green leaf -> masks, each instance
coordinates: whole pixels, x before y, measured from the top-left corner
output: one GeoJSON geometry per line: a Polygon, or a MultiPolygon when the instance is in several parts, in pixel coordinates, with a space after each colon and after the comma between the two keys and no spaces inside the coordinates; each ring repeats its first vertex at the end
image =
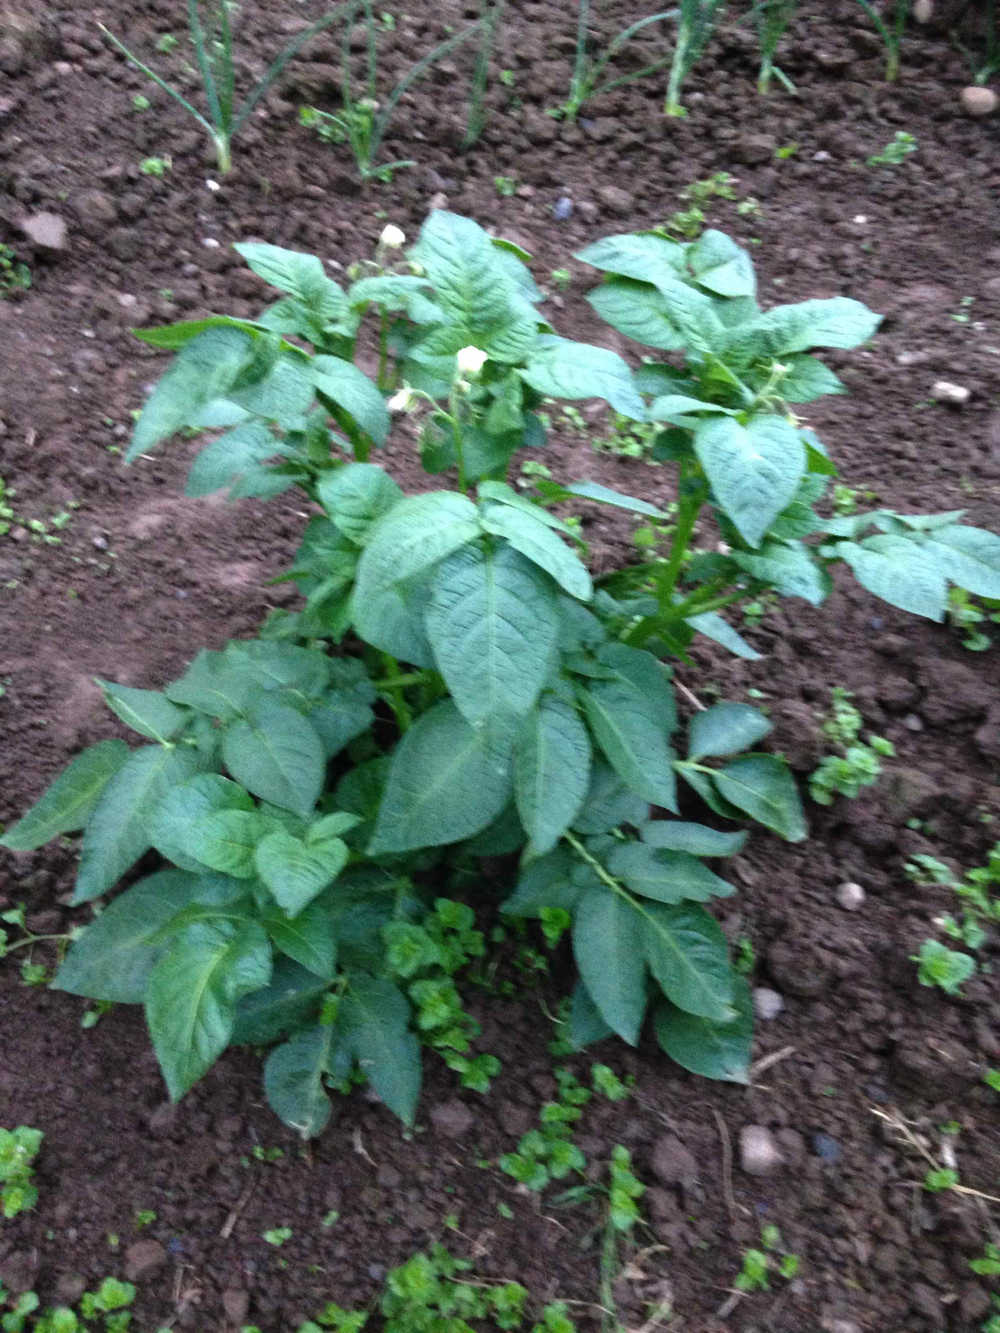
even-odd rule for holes
{"type": "Polygon", "coordinates": [[[622,493],[594,482],[577,482],[565,488],[568,494],[641,514],[666,520],[670,517],[667,513],[648,502],[622,493]]]}
{"type": "Polygon", "coordinates": [[[642,949],[651,971],[667,997],[679,1008],[717,1022],[730,1022],[733,1017],[733,973],[729,960],[726,941],[720,926],[704,909],[693,904],[665,905],[650,903],[644,905],[642,916],[642,949]]]}
{"type": "Polygon", "coordinates": [[[972,594],[993,599],[1000,598],[1000,536],[989,531],[969,526],[955,524],[942,526],[932,531],[928,545],[938,566],[953,583],[972,594]]]}
{"type": "Polygon", "coordinates": [[[656,288],[646,283],[623,278],[612,278],[588,295],[587,300],[599,316],[620,332],[646,346],[664,350],[683,350],[687,345],[687,336],[677,325],[671,314],[671,308],[665,296],[656,288]]]}
{"type": "Polygon", "coordinates": [[[259,685],[248,665],[223,653],[203,649],[199,651],[181,678],[165,687],[164,694],[173,702],[191,707],[210,716],[226,720],[242,714],[259,685]]]}
{"type": "Polygon", "coordinates": [[[80,753],[54,781],[34,806],[0,837],[0,845],[14,851],[33,850],[61,834],[84,827],[109,782],[128,760],[131,752],[125,742],[115,739],[99,742],[80,753]]]}
{"type": "Polygon", "coordinates": [[[748,543],[756,548],[774,520],[795,496],[806,467],[806,452],[798,432],[789,421],[774,415],[753,417],[745,427],[730,418],[700,422],[695,431],[694,446],[718,503],[748,543]]]}
{"type": "Polygon", "coordinates": [[[228,486],[235,486],[267,460],[277,455],[285,455],[289,451],[275,437],[270,428],[261,421],[251,420],[238,425],[203,448],[190,468],[184,493],[190,497],[206,496],[228,486]]]}
{"type": "Polygon", "coordinates": [[[306,1139],[319,1135],[327,1125],[331,1111],[330,1101],[324,1089],[323,1076],[326,1070],[335,1036],[335,1028],[331,1025],[317,1025],[297,1033],[270,1053],[264,1067],[264,1088],[268,1103],[282,1121],[306,1139]]]}
{"type": "Polygon", "coordinates": [[[268,985],[245,996],[238,1002],[231,1044],[266,1045],[314,1021],[317,1017],[322,999],[329,989],[330,980],[307,970],[287,956],[279,955],[275,960],[271,979],[268,985]]]}
{"type": "Polygon", "coordinates": [[[686,263],[699,285],[720,296],[731,298],[754,298],[756,293],[756,281],[752,262],[748,254],[727,235],[717,230],[707,229],[686,251],[686,263]]]}
{"type": "Polygon", "coordinates": [[[697,713],[692,717],[689,728],[688,759],[695,760],[703,757],[735,754],[750,747],[773,729],[773,723],[759,710],[742,703],[724,702],[697,713]]]}
{"type": "Polygon", "coordinates": [[[106,704],[130,728],[148,739],[163,743],[171,739],[181,731],[190,718],[190,713],[172,703],[160,692],[124,686],[95,677],[95,682],[103,692],[106,704]]]}
{"type": "Polygon", "coordinates": [[[231,1040],[236,1004],[240,997],[267,985],[271,975],[271,948],[260,924],[221,921],[193,923],[176,938],[166,955],[158,962],[149,979],[145,1005],[148,1027],[171,1100],[176,1101],[209,1069],[231,1040]]]}
{"type": "Polygon", "coordinates": [[[606,349],[547,334],[539,337],[528,366],[520,371],[521,379],[541,395],[566,399],[603,398],[619,413],[637,421],[646,421],[645,405],[634,387],[630,368],[618,354],[606,349]]]}
{"type": "Polygon", "coordinates": [[[685,270],[685,250],[682,244],[651,232],[617,234],[602,239],[574,254],[576,258],[596,268],[647,283],[656,283],[662,279],[682,275],[685,270]]]}
{"type": "Polygon", "coordinates": [[[740,757],[712,776],[715,785],[722,798],[789,841],[802,841],[808,834],[798,789],[786,762],[772,755],[753,754],[740,757]]]}
{"type": "Polygon", "coordinates": [[[100,1001],[131,1004],[143,1002],[152,969],[167,950],[162,931],[173,917],[195,903],[222,905],[236,900],[246,886],[218,875],[194,875],[171,869],[146,877],[119,896],[76,937],[51,984],[54,988],[100,1001]]]}
{"type": "Polygon", "coordinates": [[[259,321],[237,319],[225,316],[210,316],[203,319],[187,321],[179,321],[169,325],[132,330],[133,336],[151,346],[166,350],[178,350],[207,329],[224,328],[232,328],[244,331],[251,337],[260,333],[261,327],[259,321]]]}
{"type": "Polygon", "coordinates": [[[334,323],[345,315],[348,309],[347,298],[335,282],[326,275],[321,260],[313,255],[289,250],[262,242],[234,243],[233,248],[240,254],[255,273],[272,286],[290,295],[327,323],[334,323]]]}
{"type": "Polygon", "coordinates": [[[88,821],[84,834],[80,865],[72,900],[75,905],[86,902],[106,892],[151,845],[148,827],[150,813],[173,786],[184,782],[200,769],[202,759],[194,750],[149,746],[135,751],[107,783],[88,821]]]}
{"type": "Polygon", "coordinates": [[[700,857],[727,857],[739,853],[749,836],[746,831],[732,833],[722,832],[700,824],[678,820],[651,820],[641,825],[639,830],[642,840],[652,847],[685,852],[700,857]]]}
{"type": "Polygon", "coordinates": [[[390,416],[382,395],[372,381],[352,363],[332,356],[317,355],[311,361],[311,378],[317,393],[348,413],[361,429],[377,444],[383,444],[390,430],[390,416]]]}
{"type": "Polygon", "coordinates": [[[506,483],[493,480],[485,480],[478,485],[477,491],[480,502],[491,501],[510,507],[549,527],[577,541],[573,531],[563,520],[550,513],[544,508],[521,495],[506,483]]]}
{"type": "Polygon", "coordinates": [[[704,902],[713,897],[732,896],[732,887],[702,864],[697,857],[686,852],[655,848],[645,842],[623,842],[611,849],[606,858],[606,865],[609,871],[632,891],[643,897],[670,904],[686,901],[704,902]]]}
{"type": "Polygon", "coordinates": [[[559,907],[572,913],[581,894],[581,887],[572,880],[571,875],[576,862],[569,849],[563,845],[533,861],[522,869],[513,894],[502,903],[501,911],[506,915],[521,917],[540,917],[543,908],[559,907]]]}
{"type": "Polygon", "coordinates": [[[403,737],[395,751],[369,851],[370,856],[450,843],[468,838],[491,823],[505,807],[511,795],[510,763],[505,754],[496,750],[484,730],[471,727],[450,700],[444,700],[422,715],[403,737]]]}
{"type": "Polygon", "coordinates": [[[750,987],[744,978],[736,976],[734,980],[733,1004],[738,1016],[726,1023],[719,1023],[684,1011],[666,1001],[657,1007],[654,1018],[656,1036],[663,1050],[682,1067],[703,1077],[743,1084],[748,1083],[753,1029],[753,1020],[750,987]]]}
{"type": "Polygon", "coordinates": [[[252,879],[255,874],[255,851],[258,843],[270,833],[274,826],[274,821],[256,811],[229,808],[212,810],[197,816],[193,819],[182,846],[185,852],[203,864],[222,873],[243,879],[252,879]]]}
{"type": "Polygon", "coordinates": [[[649,408],[649,419],[653,421],[683,421],[698,413],[714,415],[735,416],[736,412],[732,409],[680,393],[669,393],[656,398],[649,408]]]}
{"type": "Polygon", "coordinates": [[[526,712],[533,706],[552,668],[559,631],[558,607],[551,583],[533,564],[507,545],[496,549],[470,544],[446,558],[435,573],[425,625],[436,663],[463,717],[474,726],[491,728],[496,736],[511,736],[526,712]]]}
{"type": "Polygon", "coordinates": [[[786,362],[789,372],[780,382],[779,391],[784,401],[792,403],[807,403],[825,395],[846,393],[846,388],[837,375],[816,358],[808,355],[792,355],[786,362]]]}
{"type": "Polygon", "coordinates": [[[791,545],[775,541],[766,541],[758,554],[733,551],[731,557],[740,569],[769,585],[784,596],[799,596],[816,607],[825,600],[832,587],[832,581],[824,568],[817,562],[810,549],[798,543],[791,545]]]}
{"type": "Polygon", "coordinates": [[[649,819],[649,803],[629,788],[611,767],[598,758],[593,762],[590,786],[584,805],[573,820],[573,828],[578,832],[589,835],[605,834],[624,824],[640,825],[649,819]]]}
{"type": "Polygon", "coordinates": [[[292,920],[278,910],[265,915],[260,919],[275,947],[282,953],[316,975],[332,981],[336,970],[337,941],[329,911],[322,903],[312,902],[292,920]]]}
{"type": "MultiPolygon", "coordinates": [[[[323,698],[332,678],[336,684],[343,680],[353,686],[360,684],[364,674],[361,663],[349,664],[345,661],[334,663],[323,650],[307,648],[284,642],[255,639],[231,641],[223,651],[224,660],[250,672],[261,688],[268,691],[284,690],[293,691],[308,699],[323,698]]],[[[369,689],[367,701],[374,699],[374,692],[369,689]]]]}
{"type": "Polygon", "coordinates": [[[593,734],[614,769],[629,787],[649,802],[676,811],[676,785],[673,767],[674,756],[667,740],[676,722],[669,682],[652,654],[620,644],[606,644],[597,651],[598,662],[614,674],[611,679],[591,679],[580,693],[593,734]]]}
{"type": "MultiPolygon", "coordinates": [[[[305,417],[314,401],[313,377],[311,373],[314,363],[307,360],[297,349],[293,355],[282,350],[267,367],[255,364],[239,384],[226,392],[225,400],[256,416],[278,423],[286,429],[301,428],[305,417]],[[243,383],[245,377],[250,381],[243,383]]],[[[234,496],[257,493],[256,489],[249,490],[238,484],[233,491],[234,496]]]]}
{"type": "Polygon", "coordinates": [[[587,890],[576,906],[573,925],[573,950],[581,979],[605,1022],[632,1046],[637,1043],[646,1005],[645,967],[643,953],[642,919],[628,900],[603,884],[587,890]]]}
{"type": "Polygon", "coordinates": [[[588,733],[575,708],[551,694],[543,694],[518,733],[514,748],[514,794],[520,819],[530,839],[529,854],[537,856],[550,851],[581,810],[589,788],[591,749],[588,733]]]}
{"type": "Polygon", "coordinates": [[[940,622],[944,621],[948,604],[947,579],[930,549],[912,537],[885,533],[871,537],[858,544],[848,541],[838,542],[831,552],[848,564],[863,587],[891,605],[912,613],[940,622]]]}
{"type": "Polygon", "coordinates": [[[354,977],[341,1003],[340,1020],[362,1071],[381,1100],[407,1125],[412,1124],[420,1091],[421,1063],[419,1042],[409,1029],[410,1006],[401,991],[389,979],[354,977]]]}
{"type": "Polygon", "coordinates": [[[687,618],[685,623],[714,642],[718,643],[737,656],[746,660],[760,660],[761,654],[750,645],[730,624],[714,611],[687,618]]]}
{"type": "Polygon", "coordinates": [[[582,562],[551,529],[543,520],[532,514],[505,504],[489,504],[483,510],[482,525],[486,532],[503,538],[526,558],[550,575],[568,594],[582,601],[589,601],[593,591],[590,575],[582,562]]]}
{"type": "Polygon", "coordinates": [[[328,885],[334,881],[346,864],[349,856],[347,845],[338,836],[310,844],[284,831],[276,831],[267,835],[256,847],[254,855],[257,872],[288,917],[296,917],[328,885]]]}
{"type": "Polygon", "coordinates": [[[151,843],[165,858],[183,869],[198,873],[203,872],[206,863],[200,861],[192,850],[191,830],[199,817],[214,812],[227,810],[249,812],[255,809],[253,800],[241,786],[213,773],[202,773],[171,789],[149,813],[148,830],[151,843]]]}
{"type": "Polygon", "coordinates": [[[391,510],[403,497],[403,490],[380,466],[364,463],[350,463],[342,467],[322,474],[317,485],[317,498],[336,527],[358,545],[363,545],[373,523],[391,510]]]}
{"type": "Polygon", "coordinates": [[[328,759],[339,753],[348,743],[370,727],[374,720],[373,709],[366,703],[360,702],[356,696],[346,691],[335,691],[321,704],[309,712],[308,719],[321,739],[328,759]]]}
{"type": "Polygon", "coordinates": [[[315,729],[303,715],[287,704],[263,700],[249,708],[246,718],[230,723],[224,732],[222,753],[226,765],[233,777],[255,795],[305,818],[309,816],[322,790],[326,765],[326,756],[323,744],[315,729]]]}
{"type": "Polygon", "coordinates": [[[612,1035],[612,1028],[605,1022],[592,998],[583,983],[578,979],[572,994],[568,1025],[568,1039],[573,1047],[578,1050],[612,1035]]]}
{"type": "Polygon", "coordinates": [[[136,425],[125,461],[130,462],[189,423],[199,409],[228,392],[247,368],[253,365],[256,357],[255,338],[242,327],[223,326],[207,328],[182,347],[169,369],[153,390],[136,425]]]}

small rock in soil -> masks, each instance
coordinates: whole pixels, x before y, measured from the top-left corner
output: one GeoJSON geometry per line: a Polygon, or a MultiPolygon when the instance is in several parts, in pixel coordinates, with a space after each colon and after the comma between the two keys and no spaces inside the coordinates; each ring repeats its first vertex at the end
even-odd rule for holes
{"type": "Polygon", "coordinates": [[[20,222],[20,229],[29,240],[41,249],[57,251],[65,249],[67,230],[65,220],[56,213],[42,211],[28,216],[20,222]]]}
{"type": "Polygon", "coordinates": [[[771,1132],[763,1126],[749,1125],[740,1130],[739,1145],[740,1160],[742,1168],[747,1174],[757,1176],[769,1176],[777,1172],[784,1163],[784,1158],[771,1132]]]}
{"type": "Polygon", "coordinates": [[[839,1161],[842,1155],[841,1145],[831,1136],[825,1133],[820,1132],[813,1135],[812,1142],[813,1152],[822,1160],[831,1164],[839,1161]]]}
{"type": "Polygon", "coordinates": [[[968,402],[971,396],[971,391],[965,386],[943,380],[939,380],[932,385],[931,396],[937,401],[960,406],[968,402]]]}
{"type": "Polygon", "coordinates": [[[133,1283],[148,1277],[159,1270],[167,1261],[167,1252],[157,1240],[148,1239],[135,1242],[125,1252],[124,1263],[126,1278],[133,1283]]]}
{"type": "Polygon", "coordinates": [[[596,193],[599,203],[609,212],[619,215],[627,215],[633,210],[633,197],[628,191],[613,185],[606,185],[599,188],[596,193]]]}
{"type": "Polygon", "coordinates": [[[768,971],[772,979],[784,992],[803,998],[814,998],[826,991],[829,978],[829,966],[825,957],[808,948],[803,941],[789,941],[781,940],[767,949],[766,962],[768,971]]]}
{"type": "Polygon", "coordinates": [[[836,891],[837,902],[847,911],[857,911],[864,904],[866,895],[861,885],[853,882],[844,882],[839,885],[836,891]]]}
{"type": "Polygon", "coordinates": [[[783,1010],[785,1006],[783,997],[777,992],[769,988],[763,987],[758,987],[753,990],[752,998],[755,1016],[762,1021],[770,1021],[777,1017],[783,1010]]]}
{"type": "Polygon", "coordinates": [[[435,1129],[444,1136],[451,1138],[458,1138],[472,1128],[476,1118],[471,1109],[456,1098],[439,1104],[431,1110],[430,1117],[435,1129]]]}
{"type": "Polygon", "coordinates": [[[227,1320],[236,1325],[243,1325],[249,1312],[250,1298],[249,1293],[241,1288],[229,1288],[222,1293],[222,1304],[227,1320]]]}
{"type": "Polygon", "coordinates": [[[34,1249],[15,1251],[0,1261],[0,1280],[16,1295],[32,1289],[40,1264],[39,1250],[34,1249]]]}
{"type": "Polygon", "coordinates": [[[939,1326],[942,1315],[942,1308],[940,1300],[936,1292],[925,1283],[913,1283],[910,1294],[911,1309],[931,1320],[935,1327],[939,1326]]]}
{"type": "Polygon", "coordinates": [[[696,1159],[687,1147],[674,1135],[664,1135],[659,1138],[654,1146],[652,1156],[652,1170],[657,1177],[665,1186],[679,1185],[684,1189],[690,1188],[697,1178],[698,1170],[696,1159]]]}
{"type": "Polygon", "coordinates": [[[960,95],[961,104],[968,115],[977,118],[992,114],[996,109],[998,102],[997,94],[991,89],[985,87],[973,85],[963,89],[960,95]]]}
{"type": "Polygon", "coordinates": [[[59,1303],[67,1305],[74,1305],[87,1287],[87,1279],[79,1273],[62,1273],[57,1279],[55,1286],[55,1298],[59,1303]]]}

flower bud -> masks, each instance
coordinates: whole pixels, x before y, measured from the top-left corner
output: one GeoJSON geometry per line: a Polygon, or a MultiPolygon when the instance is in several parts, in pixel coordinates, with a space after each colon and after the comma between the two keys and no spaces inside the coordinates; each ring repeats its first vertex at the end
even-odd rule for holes
{"type": "Polygon", "coordinates": [[[488,354],[471,344],[459,350],[456,356],[457,368],[460,375],[477,376],[488,359],[488,354]]]}
{"type": "Polygon", "coordinates": [[[405,233],[398,227],[392,224],[387,224],[382,231],[379,240],[379,245],[383,247],[392,249],[400,248],[404,245],[406,240],[405,233]]]}
{"type": "Polygon", "coordinates": [[[387,402],[386,406],[391,413],[405,413],[413,407],[416,401],[416,397],[412,389],[405,384],[391,396],[387,402]]]}

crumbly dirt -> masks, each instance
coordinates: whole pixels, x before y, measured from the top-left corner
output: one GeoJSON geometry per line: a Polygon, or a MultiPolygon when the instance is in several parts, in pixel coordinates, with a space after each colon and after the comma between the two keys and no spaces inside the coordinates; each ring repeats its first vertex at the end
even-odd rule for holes
{"type": "MultiPolygon", "coordinates": [[[[799,92],[758,97],[750,26],[726,26],[688,82],[686,119],[663,119],[660,76],[596,97],[573,127],[544,114],[564,97],[573,49],[574,6],[510,0],[482,141],[460,153],[470,54],[461,50],[404,96],[385,156],[417,160],[390,184],[359,190],[345,149],[324,144],[296,122],[300,103],[334,106],[340,50],[329,34],[304,49],[235,143],[235,170],[220,185],[196,124],[107,45],[96,19],[183,81],[187,48],[156,56],[157,37],[183,28],[183,6],[162,0],[50,6],[15,0],[0,10],[0,238],[31,266],[32,289],[0,303],[0,472],[19,520],[0,542],[0,824],[16,818],[80,747],[116,732],[91,678],[155,687],[177,674],[198,648],[250,633],[289,592],[266,581],[287,566],[306,518],[296,499],[232,504],[181,498],[190,441],[121,467],[131,415],[164,361],[130,337],[130,327],[217,312],[252,314],[265,296],[229,245],[251,237],[319,253],[335,269],[368,255],[386,219],[415,234],[429,207],[447,205],[525,246],[541,281],[565,266],[572,282],[545,307],[559,332],[622,347],[582,301],[595,275],[570,256],[599,236],[661,223],[680,207],[683,186],[726,170],[739,198],[710,200],[708,219],[753,247],[766,303],[848,293],[886,314],[870,347],[829,357],[851,392],[808,411],[849,483],[902,511],[965,509],[970,522],[1000,530],[999,118],[970,119],[958,103],[968,68],[945,28],[908,31],[900,83],[885,84],[878,41],[855,3],[803,3],[778,59],[799,92]],[[44,212],[66,223],[59,248],[31,243],[21,227],[44,212]],[[894,168],[865,165],[902,129],[918,149],[894,168]],[[931,400],[942,378],[971,391],[962,407],[931,400]],[[47,543],[27,523],[70,514],[47,543]],[[171,156],[162,179],[141,173],[141,159],[171,156]],[[501,197],[494,178],[513,178],[515,194],[501,197]]],[[[774,741],[804,778],[822,753],[818,725],[835,684],[851,689],[869,727],[896,745],[882,782],[855,801],[810,808],[811,840],[795,848],[759,833],[728,869],[739,889],[722,920],[730,939],[752,941],[755,984],[781,992],[783,1012],[759,1025],[750,1087],[716,1086],[681,1072],[654,1048],[607,1043],[593,1053],[637,1081],[630,1100],[589,1106],[578,1138],[597,1176],[615,1143],[626,1143],[648,1188],[639,1254],[614,1287],[622,1324],[638,1330],[658,1305],[671,1330],[815,1333],[974,1331],[990,1316],[991,1283],[968,1266],[997,1228],[997,1200],[920,1188],[928,1164],[884,1118],[903,1123],[938,1158],[947,1121],[964,1187],[1000,1195],[1000,1099],[981,1080],[1000,1060],[995,937],[959,1000],[920,986],[910,956],[953,902],[945,890],[911,884],[903,862],[922,851],[965,869],[981,862],[1000,831],[1000,651],[970,654],[955,631],[891,611],[844,579],[821,612],[790,602],[744,630],[764,656],[752,664],[704,651],[678,677],[695,695],[764,699],[778,723],[774,741]],[[743,1299],[729,1295],[744,1251],[775,1223],[800,1273],[743,1299]],[[766,1178],[742,1171],[737,1143],[747,1124],[775,1133],[785,1164],[766,1178]],[[846,880],[865,888],[861,910],[846,912],[835,891],[846,880]]],[[[483,1274],[520,1279],[538,1302],[563,1297],[586,1328],[599,1326],[600,1210],[596,1199],[570,1210],[521,1192],[496,1167],[554,1088],[547,1019],[567,979],[556,974],[515,1001],[472,992],[469,999],[505,1069],[487,1098],[463,1092],[432,1057],[414,1134],[360,1093],[344,1101],[322,1139],[303,1150],[263,1105],[258,1053],[231,1051],[179,1106],[170,1107],[137,1011],[121,1007],[84,1032],[81,1001],[21,985],[16,954],[0,966],[0,1124],[43,1128],[38,1209],[0,1227],[0,1278],[63,1301],[110,1272],[137,1274],[136,1328],[289,1332],[327,1301],[369,1302],[386,1270],[441,1236],[483,1274]],[[294,1233],[279,1250],[261,1238],[278,1225],[294,1233]],[[136,1212],[157,1214],[140,1234],[136,1212]]],[[[74,866],[71,846],[0,858],[0,909],[25,901],[32,927],[49,934],[86,917],[66,907],[74,866]]],[[[545,460],[558,477],[589,478],[668,502],[669,471],[597,452],[566,422],[545,460]]],[[[417,53],[476,15],[475,5],[447,0],[402,11],[379,39],[386,92],[417,53]]],[[[261,0],[238,16],[239,68],[244,83],[322,3],[261,0]]],[[[628,556],[630,528],[588,511],[584,529],[602,568],[628,556]]],[[[597,23],[605,38],[636,17],[629,5],[607,3],[597,23]]],[[[405,485],[427,484],[404,447],[388,460],[405,485]]],[[[623,59],[633,69],[658,51],[654,40],[623,59]]]]}

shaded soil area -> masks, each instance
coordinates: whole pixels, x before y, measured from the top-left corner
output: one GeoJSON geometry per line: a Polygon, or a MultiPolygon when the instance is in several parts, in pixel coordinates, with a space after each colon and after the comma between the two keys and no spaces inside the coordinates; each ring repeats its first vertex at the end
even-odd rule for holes
{"type": "MultiPolygon", "coordinates": [[[[161,0],[53,7],[11,27],[0,5],[0,236],[31,269],[32,287],[0,302],[0,472],[14,516],[0,543],[0,826],[20,815],[80,747],[117,732],[92,677],[154,687],[176,676],[198,649],[250,633],[293,593],[266,581],[286,568],[307,517],[294,499],[235,503],[181,498],[191,441],[121,467],[131,416],[164,361],[129,335],[132,327],[216,312],[250,316],[268,298],[229,245],[254,238],[321,254],[331,273],[369,255],[387,219],[413,236],[431,206],[465,213],[529,250],[556,330],[637,356],[582,301],[596,276],[571,255],[600,236],[660,224],[682,208],[685,185],[728,171],[736,198],[708,200],[706,218],[754,250],[765,304],[848,293],[886,315],[870,347],[827,357],[851,392],[807,412],[852,486],[903,512],[965,509],[968,522],[1000,530],[1000,120],[965,117],[957,97],[969,71],[945,30],[908,30],[899,84],[883,83],[880,43],[855,4],[802,4],[778,58],[799,94],[758,97],[752,27],[725,26],[687,83],[687,118],[664,119],[660,75],[596,98],[573,126],[545,114],[565,97],[573,48],[573,6],[510,1],[482,140],[462,154],[471,49],[459,49],[404,96],[384,156],[418,165],[361,192],[345,148],[322,143],[296,120],[300,104],[336,107],[340,36],[307,45],[237,139],[233,174],[220,181],[195,123],[106,44],[96,18],[192,90],[187,42],[157,56],[158,39],[181,30],[181,8],[161,0]],[[896,166],[865,165],[902,130],[917,147],[896,166]],[[62,218],[66,235],[28,240],[40,213],[62,218]],[[943,401],[942,379],[970,391],[962,405],[943,401]],[[143,174],[142,159],[170,156],[162,177],[143,174]]],[[[956,904],[948,889],[912,883],[903,864],[922,852],[967,870],[1000,837],[1000,649],[970,654],[957,631],[897,614],[843,579],[821,612],[792,602],[741,628],[764,656],[749,664],[705,648],[677,677],[690,692],[766,703],[778,725],[772,741],[804,779],[824,751],[819,725],[835,685],[851,690],[867,726],[896,746],[881,783],[854,801],[809,807],[812,839],[795,848],[758,833],[727,871],[740,890],[721,920],[782,1010],[759,1024],[750,1087],[712,1085],[684,1073],[653,1048],[608,1043],[570,1062],[584,1082],[594,1058],[636,1078],[629,1100],[588,1106],[577,1139],[599,1181],[614,1143],[626,1144],[646,1185],[645,1226],[613,1290],[623,1325],[639,1330],[656,1308],[669,1329],[839,1333],[980,1329],[998,1282],[968,1268],[997,1230],[1000,1186],[1000,1098],[982,1080],[1000,1061],[996,937],[959,999],[919,985],[910,957],[956,904]],[[774,1223],[799,1274],[739,1300],[729,1296],[743,1257],[774,1223]],[[742,1170],[739,1135],[749,1125],[770,1130],[783,1162],[765,1177],[742,1170]],[[922,1189],[929,1161],[952,1151],[966,1193],[922,1189]],[[863,886],[864,904],[848,912],[836,892],[845,881],[863,886]]],[[[356,1093],[307,1152],[264,1106],[257,1052],[231,1052],[178,1107],[169,1104],[137,1011],[118,1009],[84,1032],[81,1001],[21,985],[15,954],[0,964],[0,1124],[43,1128],[38,1209],[0,1227],[0,1279],[66,1301],[110,1272],[138,1279],[135,1327],[289,1331],[327,1302],[368,1303],[388,1269],[441,1236],[484,1276],[522,1280],[538,1303],[565,1298],[584,1327],[600,1325],[600,1195],[570,1209],[522,1191],[496,1167],[555,1090],[548,1018],[568,980],[559,967],[516,1000],[471,990],[467,998],[504,1070],[487,1098],[464,1092],[431,1057],[416,1131],[408,1137],[381,1106],[356,1093]],[[261,1239],[275,1226],[293,1231],[280,1249],[261,1239]]],[[[33,930],[52,934],[88,918],[67,907],[75,859],[70,845],[0,859],[0,911],[24,901],[33,930]]],[[[665,504],[671,499],[671,472],[594,449],[575,422],[556,418],[545,463],[559,479],[594,479],[665,504]]],[[[385,93],[414,58],[478,11],[449,0],[394,15],[379,37],[385,93]]],[[[238,15],[238,72],[246,86],[288,35],[323,12],[316,0],[290,7],[262,0],[238,15]]],[[[632,527],[580,506],[598,568],[629,558],[632,527]]],[[[626,4],[607,4],[594,31],[607,39],[636,16],[626,4]]],[[[387,458],[404,485],[430,484],[401,444],[387,458]]],[[[636,69],[660,51],[653,36],[622,59],[636,69]]],[[[591,437],[608,434],[601,415],[584,414],[591,437]]]]}

